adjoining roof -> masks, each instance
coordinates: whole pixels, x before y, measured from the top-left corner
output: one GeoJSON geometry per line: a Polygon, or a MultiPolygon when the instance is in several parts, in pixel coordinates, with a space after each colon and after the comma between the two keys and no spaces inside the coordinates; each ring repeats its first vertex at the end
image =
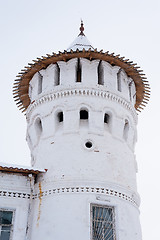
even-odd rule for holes
{"type": "Polygon", "coordinates": [[[13,91],[15,101],[19,108],[22,112],[26,111],[30,103],[30,99],[28,93],[29,87],[29,83],[35,73],[43,69],[47,68],[48,65],[53,64],[59,61],[67,61],[73,58],[86,58],[90,60],[97,59],[105,61],[109,63],[114,66],[114,65],[118,66],[123,69],[127,74],[127,75],[133,79],[136,87],[136,102],[135,106],[136,110],[140,112],[147,103],[149,99],[150,95],[150,88],[147,80],[143,72],[137,64],[130,61],[124,57],[120,57],[120,55],[116,55],[113,53],[109,53],[109,51],[105,52],[101,51],[98,51],[92,47],[83,32],[84,30],[82,23],[81,24],[80,33],[79,35],[67,51],[57,53],[52,53],[52,55],[47,54],[47,56],[42,56],[42,58],[37,58],[37,60],[33,60],[34,63],[30,63],[18,74],[14,84],[13,91]]]}
{"type": "Polygon", "coordinates": [[[48,170],[44,169],[44,170],[37,169],[30,167],[17,165],[11,164],[1,163],[0,161],[0,171],[5,172],[15,173],[19,173],[27,175],[32,174],[36,175],[40,173],[44,173],[48,170]]]}

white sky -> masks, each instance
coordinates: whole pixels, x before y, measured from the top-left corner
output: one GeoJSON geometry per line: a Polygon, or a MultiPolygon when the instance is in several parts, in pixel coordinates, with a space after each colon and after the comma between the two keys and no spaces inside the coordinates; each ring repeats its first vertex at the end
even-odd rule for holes
{"type": "Polygon", "coordinates": [[[159,157],[160,146],[159,142],[160,128],[159,120],[160,116],[159,100],[160,78],[160,4],[160,0],[129,0],[116,0],[112,1],[104,0],[81,0],[77,1],[73,0],[27,0],[0,0],[0,52],[1,56],[0,61],[1,90],[0,99],[0,147],[1,157],[0,161],[26,165],[30,163],[30,155],[28,147],[25,141],[26,126],[25,117],[17,108],[12,98],[12,84],[18,72],[32,60],[48,53],[62,51],[67,48],[79,33],[80,18],[84,20],[85,34],[95,48],[106,51],[114,52],[132,60],[138,64],[143,70],[150,82],[152,95],[148,107],[139,115],[138,132],[138,140],[136,148],[136,156],[138,163],[139,170],[138,177],[138,190],[141,196],[141,222],[143,235],[143,239],[148,240],[159,240],[160,214],[160,188],[158,184],[160,183],[160,161],[159,157]]]}

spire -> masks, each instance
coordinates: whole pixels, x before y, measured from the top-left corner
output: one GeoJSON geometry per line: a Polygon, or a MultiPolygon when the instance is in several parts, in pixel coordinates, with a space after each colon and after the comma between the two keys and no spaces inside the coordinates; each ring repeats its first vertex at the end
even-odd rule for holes
{"type": "Polygon", "coordinates": [[[89,49],[94,50],[93,46],[91,44],[88,40],[84,33],[84,28],[83,24],[84,26],[82,19],[81,21],[81,25],[79,29],[80,29],[80,32],[76,39],[74,40],[67,50],[68,51],[72,49],[74,51],[78,49],[80,50],[80,51],[84,49],[87,50],[89,49]]]}
{"type": "Polygon", "coordinates": [[[81,27],[79,28],[80,30],[80,34],[77,36],[83,35],[81,36],[85,36],[84,32],[83,34],[84,29],[83,24],[83,20],[81,20],[81,27]]]}

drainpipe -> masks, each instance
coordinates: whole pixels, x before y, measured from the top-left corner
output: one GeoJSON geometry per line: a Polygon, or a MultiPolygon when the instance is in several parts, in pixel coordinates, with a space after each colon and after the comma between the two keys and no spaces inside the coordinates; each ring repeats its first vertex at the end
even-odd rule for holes
{"type": "Polygon", "coordinates": [[[25,240],[29,240],[30,239],[29,232],[30,234],[31,219],[32,202],[34,190],[34,183],[35,177],[31,174],[28,175],[28,176],[30,184],[30,195],[28,209],[28,216],[27,220],[26,233],[25,240]]]}

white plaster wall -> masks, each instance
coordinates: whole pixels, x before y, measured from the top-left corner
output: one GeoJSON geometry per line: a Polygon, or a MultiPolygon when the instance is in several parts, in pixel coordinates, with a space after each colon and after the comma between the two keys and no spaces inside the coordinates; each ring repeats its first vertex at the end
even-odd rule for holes
{"type": "Polygon", "coordinates": [[[132,78],[129,78],[130,90],[132,104],[135,105],[136,101],[136,88],[134,82],[132,78]]]}
{"type": "Polygon", "coordinates": [[[35,73],[29,84],[29,96],[31,100],[31,102],[37,98],[38,92],[38,87],[39,73],[37,73],[39,72],[35,73]]]}
{"type": "Polygon", "coordinates": [[[58,71],[57,67],[58,68],[56,64],[51,64],[45,69],[40,70],[40,73],[43,77],[42,87],[42,91],[43,93],[49,91],[54,88],[55,85],[57,85],[57,79],[58,71]]]}
{"type": "MultiPolygon", "coordinates": [[[[116,210],[116,225],[117,239],[122,240],[140,240],[141,236],[138,207],[139,203],[137,194],[136,177],[137,170],[134,150],[136,131],[137,118],[132,99],[130,102],[129,87],[130,78],[122,71],[121,92],[117,90],[117,74],[119,67],[113,67],[109,64],[102,61],[104,85],[98,85],[98,68],[99,60],[90,61],[86,59],[80,59],[81,71],[81,82],[76,83],[77,59],[72,59],[66,63],[64,62],[58,62],[60,70],[60,85],[54,87],[50,85],[50,88],[36,97],[34,102],[29,107],[27,111],[27,138],[31,150],[32,158],[32,165],[35,167],[48,169],[47,173],[40,176],[37,180],[37,187],[32,204],[32,228],[30,227],[30,239],[43,239],[47,236],[48,240],[53,238],[57,240],[66,239],[90,239],[90,203],[108,204],[114,206],[116,210]],[[35,124],[37,118],[41,119],[42,127],[42,133],[37,135],[35,129],[35,124]],[[88,110],[89,116],[89,120],[80,120],[80,109],[88,110]],[[110,193],[108,197],[104,194],[94,189],[98,187],[106,189],[109,185],[110,193]],[[124,140],[124,127],[127,120],[129,124],[128,137],[124,140]],[[63,112],[63,122],[58,122],[57,115],[59,112],[63,112]],[[104,113],[109,114],[110,118],[108,125],[104,122],[104,113]],[[91,149],[85,147],[86,141],[91,141],[93,145],[91,149]],[[125,192],[124,197],[117,197],[117,191],[125,192]],[[86,191],[81,191],[84,185],[86,191]],[[76,193],[76,187],[81,190],[76,193]],[[111,192],[114,187],[114,197],[111,192]]],[[[47,79],[44,74],[43,82],[47,85],[47,79]]],[[[52,72],[47,76],[51,79],[52,72]]]]}
{"type": "Polygon", "coordinates": [[[68,61],[69,62],[59,61],[58,64],[60,68],[60,85],[64,86],[68,86],[67,87],[71,85],[75,84],[76,80],[76,71],[77,63],[78,59],[76,58],[74,58],[68,61]]]}
{"type": "Polygon", "coordinates": [[[30,184],[27,177],[21,175],[9,173],[10,174],[4,173],[0,173],[0,208],[3,209],[8,209],[13,211],[14,212],[13,219],[13,231],[11,235],[11,239],[15,240],[19,240],[26,239],[26,232],[28,216],[29,208],[29,203],[30,201],[27,194],[31,195],[30,194],[30,184]]]}
{"type": "Polygon", "coordinates": [[[112,92],[115,92],[113,93],[117,92],[117,72],[119,71],[119,67],[115,66],[113,67],[108,63],[104,61],[101,62],[104,74],[104,86],[109,90],[112,92]]]}
{"type": "Polygon", "coordinates": [[[98,69],[99,60],[96,60],[90,61],[84,58],[80,58],[80,62],[82,69],[82,83],[83,83],[90,86],[95,85],[98,83],[98,73],[97,69],[98,69]]]}
{"type": "MultiPolygon", "coordinates": [[[[90,208],[91,204],[97,204],[107,206],[113,206],[115,210],[116,239],[121,240],[141,240],[141,232],[139,222],[139,211],[136,206],[129,202],[124,199],[118,199],[117,197],[109,196],[102,194],[94,192],[94,193],[89,190],[86,193],[86,188],[77,190],[78,183],[71,183],[72,188],[65,188],[61,192],[61,188],[63,189],[64,185],[59,186],[58,191],[53,192],[57,187],[56,182],[52,184],[51,192],[48,196],[46,192],[45,194],[46,185],[42,183],[41,187],[44,192],[44,196],[35,200],[35,210],[33,214],[33,223],[31,231],[32,235],[31,240],[36,239],[44,239],[47,235],[47,240],[56,239],[56,240],[67,239],[75,239],[79,240],[83,239],[86,240],[91,239],[91,226],[92,228],[90,208]]],[[[88,190],[90,185],[87,182],[88,190]]],[[[115,189],[111,185],[111,189],[115,189]]],[[[117,190],[121,189],[117,186],[117,190]]],[[[94,182],[94,186],[96,185],[94,182]]]]}
{"type": "Polygon", "coordinates": [[[129,99],[129,88],[127,82],[127,76],[124,70],[122,69],[120,73],[121,88],[121,92],[124,94],[127,99],[129,99]]]}
{"type": "Polygon", "coordinates": [[[53,179],[61,179],[61,175],[73,179],[81,178],[103,180],[119,183],[129,188],[132,188],[136,190],[136,171],[134,165],[134,148],[133,144],[134,138],[134,133],[136,130],[136,124],[131,114],[128,110],[116,103],[101,98],[97,100],[94,96],[73,96],[71,97],[65,97],[52,102],[37,106],[32,113],[28,127],[28,134],[29,134],[33,144],[32,149],[32,154],[35,159],[34,167],[48,168],[51,173],[53,179]],[[35,121],[36,117],[39,117],[38,113],[40,113],[43,129],[41,136],[37,137],[35,131],[35,121]],[[85,122],[82,120],[80,121],[79,113],[81,108],[86,108],[89,112],[89,116],[88,123],[81,125],[80,122],[85,122]],[[123,134],[125,119],[128,119],[129,125],[128,140],[123,139],[123,134]],[[56,115],[58,111],[64,111],[64,120],[61,124],[57,122],[56,115]],[[109,125],[104,123],[104,113],[108,111],[108,113],[112,113],[109,125]],[[93,148],[88,150],[85,146],[85,142],[89,140],[93,142],[93,148]]]}

